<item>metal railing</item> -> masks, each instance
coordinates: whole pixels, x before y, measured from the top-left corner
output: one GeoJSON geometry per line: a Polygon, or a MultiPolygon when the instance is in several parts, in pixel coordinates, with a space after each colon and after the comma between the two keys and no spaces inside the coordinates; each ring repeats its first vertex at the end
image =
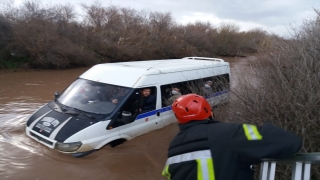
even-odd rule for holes
{"type": "Polygon", "coordinates": [[[313,153],[304,153],[298,154],[290,158],[278,160],[276,159],[263,159],[262,164],[261,162],[260,180],[274,180],[275,178],[276,163],[290,163],[293,165],[292,172],[292,180],[310,180],[311,165],[314,164],[320,164],[320,152],[317,152],[313,153]]]}

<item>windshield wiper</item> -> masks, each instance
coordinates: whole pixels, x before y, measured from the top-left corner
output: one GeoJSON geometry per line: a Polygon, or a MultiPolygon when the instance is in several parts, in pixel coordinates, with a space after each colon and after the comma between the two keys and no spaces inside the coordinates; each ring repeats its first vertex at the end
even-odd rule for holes
{"type": "MultiPolygon", "coordinates": [[[[95,117],[90,115],[91,114],[88,114],[83,111],[76,108],[73,108],[73,109],[78,111],[82,114],[92,119],[95,119],[95,117]]],[[[74,113],[76,113],[75,111],[74,113]]]]}
{"type": "Polygon", "coordinates": [[[53,109],[58,110],[58,111],[63,113],[68,109],[65,108],[61,105],[56,102],[55,101],[53,109]]]}
{"type": "Polygon", "coordinates": [[[83,112],[82,114],[92,119],[95,119],[95,117],[83,112]]]}
{"type": "MultiPolygon", "coordinates": [[[[55,105],[54,109],[57,109],[61,112],[65,114],[73,115],[75,116],[79,115],[79,113],[74,111],[67,108],[63,105],[61,103],[61,105],[57,103],[55,103],[55,105]]],[[[75,108],[72,108],[76,110],[77,110],[81,112],[81,111],[75,108]]]]}
{"type": "MultiPolygon", "coordinates": [[[[67,111],[63,113],[72,115],[76,116],[80,114],[74,111],[67,110],[67,111]]],[[[82,112],[80,113],[92,119],[94,119],[96,118],[86,113],[82,112]]]]}
{"type": "Polygon", "coordinates": [[[66,114],[75,115],[75,116],[80,114],[74,111],[66,110],[68,111],[63,112],[66,114]]]}

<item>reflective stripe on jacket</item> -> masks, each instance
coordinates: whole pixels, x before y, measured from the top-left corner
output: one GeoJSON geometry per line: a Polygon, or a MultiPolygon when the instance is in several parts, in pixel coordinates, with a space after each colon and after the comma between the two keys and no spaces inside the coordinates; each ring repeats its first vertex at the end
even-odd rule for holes
{"type": "Polygon", "coordinates": [[[174,156],[169,158],[167,161],[165,168],[162,174],[169,179],[171,179],[169,171],[169,166],[175,164],[192,161],[196,161],[197,163],[197,179],[200,180],[214,180],[214,170],[213,172],[214,167],[210,150],[201,150],[203,151],[198,151],[186,153],[179,155],[174,156]]]}

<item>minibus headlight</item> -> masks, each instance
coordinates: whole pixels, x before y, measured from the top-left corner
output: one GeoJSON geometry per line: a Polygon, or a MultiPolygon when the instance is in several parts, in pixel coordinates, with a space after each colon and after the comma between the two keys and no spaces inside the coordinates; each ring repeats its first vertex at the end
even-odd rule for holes
{"type": "Polygon", "coordinates": [[[56,149],[60,151],[67,152],[73,152],[77,150],[81,147],[82,143],[80,142],[66,143],[56,142],[55,146],[55,150],[56,149]]]}

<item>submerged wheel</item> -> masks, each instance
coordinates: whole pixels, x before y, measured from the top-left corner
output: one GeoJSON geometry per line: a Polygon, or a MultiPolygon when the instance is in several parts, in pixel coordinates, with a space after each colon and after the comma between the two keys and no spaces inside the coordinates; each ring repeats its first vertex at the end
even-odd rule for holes
{"type": "Polygon", "coordinates": [[[94,152],[95,151],[97,150],[92,150],[90,151],[85,152],[73,153],[72,155],[73,157],[80,158],[88,155],[94,152]]]}
{"type": "Polygon", "coordinates": [[[123,139],[119,139],[115,140],[109,143],[112,148],[113,148],[125,142],[127,140],[123,139]]]}

